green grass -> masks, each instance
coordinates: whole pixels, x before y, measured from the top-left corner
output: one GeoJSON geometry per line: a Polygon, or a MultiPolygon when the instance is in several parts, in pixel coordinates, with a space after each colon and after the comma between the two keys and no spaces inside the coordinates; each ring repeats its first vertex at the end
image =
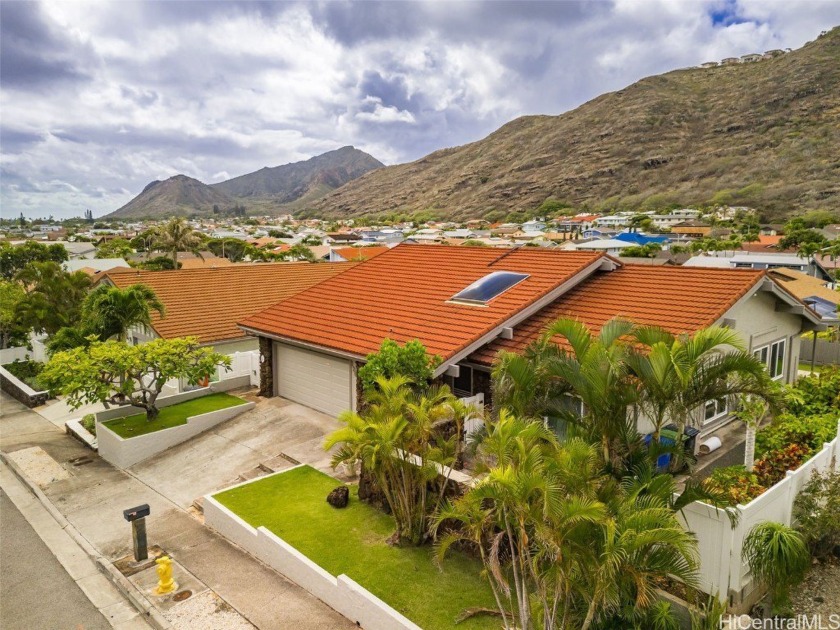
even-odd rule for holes
{"type": "MultiPolygon", "coordinates": [[[[384,542],[394,531],[392,518],[357,499],[357,488],[351,486],[351,501],[345,509],[335,509],[326,503],[326,495],[341,482],[310,467],[305,466],[217,494],[214,498],[254,527],[264,526],[297,549],[333,575],[345,574],[398,611],[426,630],[453,629],[458,614],[470,607],[496,608],[490,587],[480,575],[481,563],[457,551],[451,550],[440,569],[434,562],[432,546],[395,548],[384,542]]],[[[465,620],[456,627],[467,630],[497,629],[501,626],[500,618],[483,615],[465,620]]]]}
{"type": "Polygon", "coordinates": [[[142,413],[108,421],[103,424],[122,438],[130,438],[185,424],[188,417],[194,416],[218,410],[243,404],[247,402],[240,398],[224,393],[215,393],[166,407],[160,409],[158,417],[151,421],[147,421],[146,414],[142,413]]]}
{"type": "MultiPolygon", "coordinates": [[[[804,371],[811,372],[811,366],[810,362],[800,362],[798,368],[800,371],[804,371]]],[[[825,366],[818,364],[814,364],[814,373],[820,373],[825,366]]]]}

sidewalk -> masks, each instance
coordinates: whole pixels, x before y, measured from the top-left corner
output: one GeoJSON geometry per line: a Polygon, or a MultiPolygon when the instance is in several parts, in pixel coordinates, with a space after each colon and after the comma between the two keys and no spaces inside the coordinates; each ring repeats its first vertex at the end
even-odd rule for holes
{"type": "Polygon", "coordinates": [[[67,478],[54,480],[43,487],[43,493],[99,554],[113,561],[129,554],[131,541],[130,528],[122,516],[122,510],[145,502],[151,506],[151,515],[147,520],[149,544],[160,546],[202,586],[206,586],[257,628],[310,630],[351,628],[355,626],[301,588],[267,567],[204,526],[183,507],[128,473],[116,469],[57,428],[61,418],[51,413],[49,421],[21,406],[9,408],[16,402],[3,395],[2,401],[4,414],[0,421],[0,450],[7,454],[34,446],[40,447],[68,473],[67,478]]]}
{"type": "Polygon", "coordinates": [[[121,630],[148,630],[149,626],[140,616],[138,612],[100,571],[92,559],[19,479],[4,465],[0,463],[0,496],[2,531],[3,570],[0,576],[2,595],[2,611],[0,615],[0,625],[7,630],[56,627],[83,627],[95,630],[111,627],[121,630]]]}

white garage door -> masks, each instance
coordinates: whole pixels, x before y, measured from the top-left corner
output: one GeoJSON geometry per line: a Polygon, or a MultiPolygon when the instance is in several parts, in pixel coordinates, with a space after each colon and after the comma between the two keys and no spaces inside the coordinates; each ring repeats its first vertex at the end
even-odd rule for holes
{"type": "Polygon", "coordinates": [[[351,364],[348,360],[276,342],[274,348],[276,367],[275,376],[278,387],[277,395],[334,416],[343,411],[351,408],[351,364]]]}

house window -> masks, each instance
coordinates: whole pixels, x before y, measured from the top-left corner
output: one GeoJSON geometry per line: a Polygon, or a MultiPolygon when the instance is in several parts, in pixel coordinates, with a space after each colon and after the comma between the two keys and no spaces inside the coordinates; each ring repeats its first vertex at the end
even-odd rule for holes
{"type": "Polygon", "coordinates": [[[785,352],[786,348],[785,339],[783,339],[757,349],[753,353],[754,357],[766,366],[768,372],[772,378],[777,380],[783,378],[784,374],[785,360],[785,352]]]}
{"type": "Polygon", "coordinates": [[[708,424],[721,418],[727,414],[728,408],[726,397],[712,400],[706,402],[704,408],[704,416],[703,425],[708,424]]]}

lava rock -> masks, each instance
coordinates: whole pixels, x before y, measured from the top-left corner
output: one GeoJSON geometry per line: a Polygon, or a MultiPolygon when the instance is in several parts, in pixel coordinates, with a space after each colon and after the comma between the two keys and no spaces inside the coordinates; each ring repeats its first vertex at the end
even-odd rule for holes
{"type": "Polygon", "coordinates": [[[349,487],[342,485],[332,490],[328,495],[326,501],[332,506],[338,508],[344,508],[348,505],[349,499],[349,487]]]}

